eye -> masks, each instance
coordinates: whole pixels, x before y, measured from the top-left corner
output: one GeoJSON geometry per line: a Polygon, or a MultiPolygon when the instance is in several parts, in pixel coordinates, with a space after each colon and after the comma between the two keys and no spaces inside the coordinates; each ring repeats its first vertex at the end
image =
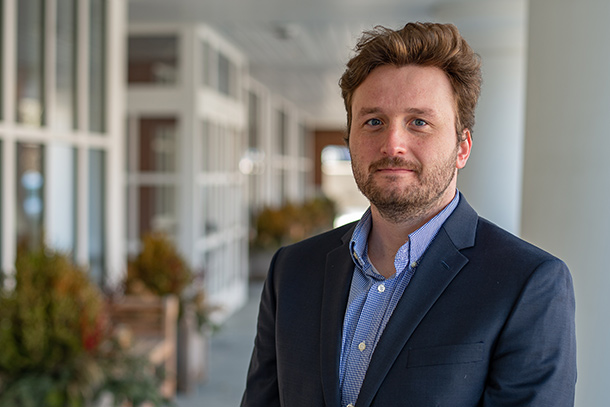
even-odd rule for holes
{"type": "Polygon", "coordinates": [[[374,118],[365,122],[367,125],[375,127],[382,125],[382,121],[378,119],[374,118]]]}
{"type": "Polygon", "coordinates": [[[425,120],[419,119],[414,119],[411,123],[417,127],[422,127],[427,125],[428,124],[425,120]]]}

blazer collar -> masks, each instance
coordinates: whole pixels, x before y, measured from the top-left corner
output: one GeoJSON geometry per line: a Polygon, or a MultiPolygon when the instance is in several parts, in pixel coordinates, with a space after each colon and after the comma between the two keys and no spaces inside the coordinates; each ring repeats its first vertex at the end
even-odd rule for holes
{"type": "Polygon", "coordinates": [[[326,262],[324,288],[322,303],[321,325],[320,338],[321,376],[326,407],[339,407],[340,403],[339,380],[339,368],[343,325],[354,268],[354,264],[349,249],[349,243],[356,224],[355,222],[351,227],[347,227],[347,231],[342,237],[341,244],[337,247],[328,252],[326,262]]]}

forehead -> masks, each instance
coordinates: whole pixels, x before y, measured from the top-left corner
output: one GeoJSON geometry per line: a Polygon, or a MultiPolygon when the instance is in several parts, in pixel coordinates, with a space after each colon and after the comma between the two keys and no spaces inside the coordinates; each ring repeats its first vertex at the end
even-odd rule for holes
{"type": "Polygon", "coordinates": [[[454,115],[456,104],[453,89],[447,76],[440,68],[411,65],[399,67],[388,65],[375,68],[354,92],[352,104],[352,114],[357,115],[368,112],[392,110],[429,112],[439,115],[446,114],[454,115]]]}

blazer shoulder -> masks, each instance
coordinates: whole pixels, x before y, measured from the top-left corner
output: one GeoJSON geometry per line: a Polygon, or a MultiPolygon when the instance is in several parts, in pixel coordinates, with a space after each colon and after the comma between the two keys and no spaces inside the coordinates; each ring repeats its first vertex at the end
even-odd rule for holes
{"type": "Polygon", "coordinates": [[[542,258],[550,260],[557,259],[557,257],[543,249],[524,239],[515,235],[484,218],[479,217],[477,228],[476,241],[476,245],[495,246],[504,251],[514,251],[519,252],[521,256],[528,256],[542,258]]]}
{"type": "Polygon", "coordinates": [[[298,252],[306,252],[310,250],[320,250],[320,248],[327,248],[329,251],[337,247],[348,243],[351,238],[352,234],[357,222],[353,222],[348,224],[347,224],[319,234],[286,246],[282,248],[282,251],[293,253],[298,252]]]}
{"type": "Polygon", "coordinates": [[[489,273],[508,273],[518,280],[526,281],[537,271],[543,271],[549,278],[561,276],[571,279],[568,267],[563,260],[541,248],[511,233],[483,218],[479,218],[477,229],[475,245],[464,253],[470,258],[473,263],[478,265],[481,270],[485,270],[489,273]]]}

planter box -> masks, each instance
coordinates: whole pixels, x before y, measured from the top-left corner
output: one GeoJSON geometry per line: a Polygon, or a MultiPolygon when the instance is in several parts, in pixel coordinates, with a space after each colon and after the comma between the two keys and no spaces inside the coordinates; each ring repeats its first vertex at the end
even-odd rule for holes
{"type": "Polygon", "coordinates": [[[191,306],[184,309],[178,324],[178,344],[177,385],[178,391],[189,393],[198,385],[206,381],[208,377],[209,369],[209,356],[210,330],[204,326],[199,330],[195,313],[191,306]]]}
{"type": "Polygon", "coordinates": [[[176,355],[178,315],[179,307],[178,298],[174,296],[156,297],[144,297],[128,295],[110,303],[111,319],[115,329],[121,326],[128,328],[133,335],[133,351],[141,355],[145,355],[154,366],[163,368],[165,376],[160,392],[166,397],[173,398],[176,390],[176,355]]]}

